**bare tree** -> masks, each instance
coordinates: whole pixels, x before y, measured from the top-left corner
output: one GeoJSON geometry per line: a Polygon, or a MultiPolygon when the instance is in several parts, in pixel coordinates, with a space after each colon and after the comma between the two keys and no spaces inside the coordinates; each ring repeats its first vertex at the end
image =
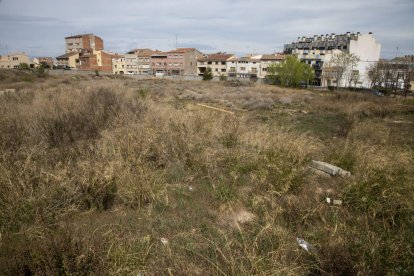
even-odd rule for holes
{"type": "Polygon", "coordinates": [[[333,55],[332,59],[325,65],[324,73],[324,77],[328,80],[336,80],[336,89],[338,89],[341,84],[345,81],[345,83],[351,83],[351,78],[353,70],[353,67],[355,67],[359,61],[359,57],[351,53],[341,52],[333,55]]]}
{"type": "Polygon", "coordinates": [[[356,89],[356,87],[360,79],[360,75],[358,70],[353,70],[351,74],[350,81],[350,83],[354,83],[353,84],[356,89]]]}

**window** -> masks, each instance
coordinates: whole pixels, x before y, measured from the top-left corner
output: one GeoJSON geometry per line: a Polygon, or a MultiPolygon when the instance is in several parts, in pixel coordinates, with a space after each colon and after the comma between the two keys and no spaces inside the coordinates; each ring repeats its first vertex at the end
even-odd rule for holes
{"type": "Polygon", "coordinates": [[[218,65],[218,62],[215,62],[216,65],[218,65]]]}
{"type": "Polygon", "coordinates": [[[236,68],[234,67],[230,67],[230,72],[235,72],[236,70],[236,68]]]}
{"type": "Polygon", "coordinates": [[[252,68],[252,72],[255,73],[257,73],[257,68],[252,68]]]}
{"type": "Polygon", "coordinates": [[[210,65],[213,63],[210,61],[207,63],[210,65]]]}
{"type": "Polygon", "coordinates": [[[222,65],[226,65],[226,62],[221,62],[222,65]]]}
{"type": "Polygon", "coordinates": [[[221,69],[221,72],[226,72],[226,69],[221,69]]]}
{"type": "Polygon", "coordinates": [[[240,69],[241,71],[245,71],[246,69],[246,67],[241,67],[240,69]]]}
{"type": "Polygon", "coordinates": [[[217,73],[219,71],[217,67],[215,70],[217,73]]]}
{"type": "Polygon", "coordinates": [[[18,61],[18,57],[13,57],[12,60],[14,61],[18,61]]]}

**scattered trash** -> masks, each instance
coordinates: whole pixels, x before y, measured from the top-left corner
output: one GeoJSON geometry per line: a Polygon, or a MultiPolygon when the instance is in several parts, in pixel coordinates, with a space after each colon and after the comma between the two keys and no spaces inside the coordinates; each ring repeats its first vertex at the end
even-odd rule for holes
{"type": "Polygon", "coordinates": [[[191,193],[193,191],[193,187],[191,186],[188,187],[188,188],[191,193]]]}
{"type": "Polygon", "coordinates": [[[311,167],[329,174],[334,176],[335,175],[339,175],[343,177],[346,177],[351,175],[351,173],[336,166],[320,161],[318,161],[312,160],[311,165],[311,167]]]}
{"type": "Polygon", "coordinates": [[[332,200],[331,198],[327,197],[326,200],[327,203],[330,204],[338,206],[341,206],[343,202],[341,201],[343,200],[332,200]]]}
{"type": "Polygon", "coordinates": [[[392,123],[397,124],[411,124],[412,122],[407,121],[395,120],[397,121],[392,121],[392,123]]]}
{"type": "Polygon", "coordinates": [[[301,238],[297,238],[297,243],[298,241],[299,246],[306,250],[308,252],[313,249],[313,246],[312,246],[307,242],[303,239],[301,238]]]}
{"type": "Polygon", "coordinates": [[[16,89],[5,89],[5,93],[12,93],[16,92],[16,89]]]}
{"type": "Polygon", "coordinates": [[[160,240],[163,245],[167,245],[169,243],[168,239],[164,238],[161,238],[160,240]]]}

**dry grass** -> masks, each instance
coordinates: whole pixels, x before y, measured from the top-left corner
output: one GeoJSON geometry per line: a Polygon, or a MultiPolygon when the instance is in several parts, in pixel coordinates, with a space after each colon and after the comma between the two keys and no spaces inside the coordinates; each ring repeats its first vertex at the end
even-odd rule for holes
{"type": "Polygon", "coordinates": [[[28,87],[18,81],[22,76],[2,72],[4,88],[17,88],[16,93],[0,96],[0,274],[57,274],[230,275],[354,275],[409,275],[413,273],[414,215],[413,191],[414,175],[414,123],[391,123],[396,120],[410,122],[413,118],[411,111],[398,109],[399,100],[343,92],[333,94],[260,85],[233,86],[221,83],[76,77],[59,77],[34,80],[28,87]],[[330,162],[351,171],[352,178],[338,178],[316,174],[307,168],[311,159],[330,162]],[[304,238],[314,247],[309,253],[297,245],[296,237],[304,238]],[[234,112],[236,116],[201,107],[195,103],[203,103],[234,112]],[[343,200],[343,206],[330,206],[325,201],[326,196],[343,200]]]}

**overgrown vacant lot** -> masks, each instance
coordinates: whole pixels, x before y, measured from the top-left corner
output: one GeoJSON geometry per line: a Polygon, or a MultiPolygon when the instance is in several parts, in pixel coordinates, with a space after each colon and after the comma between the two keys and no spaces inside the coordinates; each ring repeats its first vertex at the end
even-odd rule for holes
{"type": "Polygon", "coordinates": [[[413,275],[414,271],[414,104],[413,100],[385,98],[346,92],[318,92],[284,89],[273,86],[226,83],[123,79],[111,77],[94,78],[85,76],[42,78],[0,71],[0,90],[17,89],[0,97],[0,274],[71,275],[87,274],[106,275],[365,275],[413,275]],[[350,171],[352,177],[334,177],[315,172],[308,167],[311,160],[325,161],[350,171]],[[309,253],[298,245],[297,238],[304,238],[311,246],[309,253]],[[329,205],[325,197],[343,200],[343,205],[329,205]],[[199,103],[234,112],[228,113],[203,107],[199,103]]]}

